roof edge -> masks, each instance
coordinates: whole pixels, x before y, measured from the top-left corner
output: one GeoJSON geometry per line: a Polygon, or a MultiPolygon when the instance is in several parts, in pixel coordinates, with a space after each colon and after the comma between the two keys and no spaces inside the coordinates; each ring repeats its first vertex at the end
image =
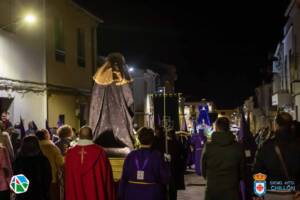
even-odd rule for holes
{"type": "Polygon", "coordinates": [[[104,23],[104,20],[103,20],[90,12],[90,11],[87,10],[77,3],[72,0],[70,0],[70,3],[75,7],[79,9],[92,18],[100,23],[104,23]]]}
{"type": "Polygon", "coordinates": [[[291,1],[286,10],[284,14],[285,17],[288,17],[296,2],[295,0],[291,0],[291,1]]]}

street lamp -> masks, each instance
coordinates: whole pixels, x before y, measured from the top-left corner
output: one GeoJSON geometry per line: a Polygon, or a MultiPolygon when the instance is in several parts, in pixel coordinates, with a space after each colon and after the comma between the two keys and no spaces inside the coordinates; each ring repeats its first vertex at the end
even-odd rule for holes
{"type": "Polygon", "coordinates": [[[34,24],[37,20],[36,16],[31,13],[28,13],[28,14],[21,18],[20,18],[13,22],[0,27],[0,29],[3,29],[1,30],[5,29],[10,26],[17,24],[21,22],[25,22],[27,24],[34,24]]]}
{"type": "Polygon", "coordinates": [[[130,72],[134,72],[134,68],[133,67],[129,67],[128,71],[130,72]]]}
{"type": "Polygon", "coordinates": [[[25,16],[23,20],[28,24],[32,24],[36,22],[36,20],[37,20],[35,15],[29,14],[25,16]]]}
{"type": "Polygon", "coordinates": [[[136,68],[136,66],[134,65],[127,65],[128,71],[130,73],[134,73],[134,72],[136,68]]]}

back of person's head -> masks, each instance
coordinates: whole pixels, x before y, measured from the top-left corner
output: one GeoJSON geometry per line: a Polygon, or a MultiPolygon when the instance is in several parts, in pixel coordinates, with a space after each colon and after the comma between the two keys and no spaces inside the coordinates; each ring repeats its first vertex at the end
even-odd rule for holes
{"type": "Polygon", "coordinates": [[[73,133],[72,127],[69,125],[64,125],[60,127],[57,131],[58,136],[61,138],[68,138],[72,137],[73,133]]]}
{"type": "Polygon", "coordinates": [[[216,122],[216,128],[217,130],[222,132],[226,132],[230,131],[230,122],[228,118],[226,117],[221,117],[217,119],[216,122]]]}
{"type": "Polygon", "coordinates": [[[23,139],[20,149],[20,155],[25,156],[33,156],[37,155],[41,153],[41,151],[38,140],[36,136],[28,136],[23,139]]]}
{"type": "Polygon", "coordinates": [[[153,129],[144,127],[143,127],[139,129],[137,135],[138,133],[138,138],[141,144],[144,145],[151,145],[153,143],[154,139],[154,133],[153,129]]]}
{"type": "Polygon", "coordinates": [[[79,139],[81,139],[92,140],[93,138],[93,134],[92,129],[88,126],[82,126],[84,127],[80,128],[79,133],[79,139]]]}
{"type": "Polygon", "coordinates": [[[287,130],[291,129],[293,121],[293,120],[292,116],[288,113],[284,112],[278,114],[275,121],[279,129],[283,129],[287,130]]]}
{"type": "Polygon", "coordinates": [[[107,60],[113,65],[117,65],[120,69],[123,65],[125,65],[126,62],[124,57],[121,53],[117,52],[113,52],[115,53],[111,53],[107,56],[107,60]]]}
{"type": "Polygon", "coordinates": [[[49,130],[43,129],[39,130],[35,133],[35,134],[39,141],[40,139],[40,141],[43,140],[50,140],[50,135],[48,131],[49,130]]]}

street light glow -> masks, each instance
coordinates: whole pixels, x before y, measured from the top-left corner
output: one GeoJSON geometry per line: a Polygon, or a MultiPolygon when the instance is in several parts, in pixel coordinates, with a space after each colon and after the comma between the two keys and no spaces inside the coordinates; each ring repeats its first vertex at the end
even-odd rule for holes
{"type": "Polygon", "coordinates": [[[129,72],[133,72],[134,70],[134,68],[133,67],[129,67],[128,71],[129,69],[129,72]]]}
{"type": "Polygon", "coordinates": [[[31,24],[35,22],[36,21],[36,17],[34,15],[30,14],[29,14],[24,17],[24,21],[29,24],[31,24]]]}

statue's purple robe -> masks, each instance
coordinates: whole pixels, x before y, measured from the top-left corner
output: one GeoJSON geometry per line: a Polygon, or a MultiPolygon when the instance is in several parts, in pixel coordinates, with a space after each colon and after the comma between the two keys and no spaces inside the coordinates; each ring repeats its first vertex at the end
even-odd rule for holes
{"type": "MultiPolygon", "coordinates": [[[[92,97],[91,101],[90,110],[89,124],[93,130],[94,136],[94,140],[97,141],[102,134],[112,132],[115,140],[122,147],[128,147],[133,150],[132,134],[133,136],[133,127],[132,122],[133,112],[131,111],[131,107],[133,103],[133,97],[131,89],[129,84],[119,85],[112,83],[108,85],[100,85],[95,82],[93,89],[92,97]]],[[[115,147],[112,145],[106,143],[107,147],[115,147]]]]}
{"type": "Polygon", "coordinates": [[[206,141],[204,134],[200,130],[200,133],[194,134],[192,135],[191,142],[194,146],[194,154],[195,170],[197,175],[201,176],[201,157],[202,151],[204,147],[204,145],[206,141]]]}
{"type": "Polygon", "coordinates": [[[142,149],[131,152],[128,156],[125,161],[123,168],[123,172],[119,187],[118,196],[120,200],[163,200],[166,198],[166,194],[165,185],[169,182],[170,178],[170,170],[168,164],[164,160],[160,152],[155,150],[147,149],[142,149]],[[137,173],[139,166],[144,172],[144,181],[137,180],[137,173]],[[138,167],[136,163],[138,161],[139,165],[138,167]]]}
{"type": "Polygon", "coordinates": [[[121,156],[126,155],[128,151],[133,148],[133,126],[132,122],[133,118],[133,110],[132,112],[133,98],[132,91],[130,85],[133,81],[129,74],[124,56],[119,53],[110,53],[107,57],[103,65],[98,69],[93,77],[95,83],[93,88],[90,107],[89,124],[93,131],[95,144],[96,143],[103,146],[109,155],[109,156],[121,154],[121,156]]]}

